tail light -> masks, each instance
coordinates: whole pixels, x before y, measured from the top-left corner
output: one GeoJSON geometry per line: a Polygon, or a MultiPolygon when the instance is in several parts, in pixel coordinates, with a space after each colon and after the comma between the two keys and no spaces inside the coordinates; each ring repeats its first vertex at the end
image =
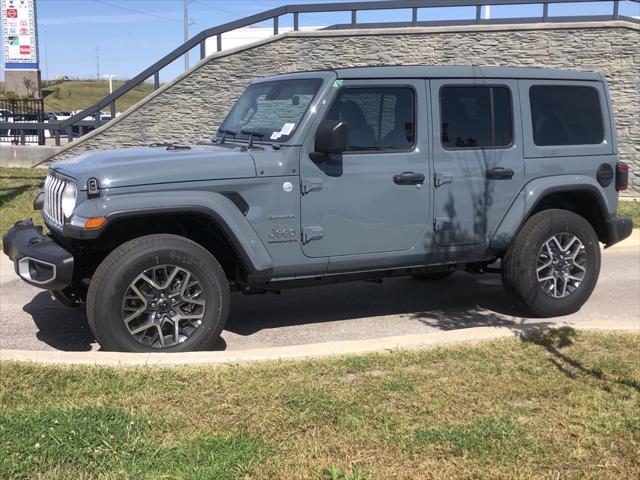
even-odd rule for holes
{"type": "Polygon", "coordinates": [[[616,191],[623,191],[628,188],[628,184],[629,168],[628,164],[622,162],[618,162],[616,166],[616,191]]]}

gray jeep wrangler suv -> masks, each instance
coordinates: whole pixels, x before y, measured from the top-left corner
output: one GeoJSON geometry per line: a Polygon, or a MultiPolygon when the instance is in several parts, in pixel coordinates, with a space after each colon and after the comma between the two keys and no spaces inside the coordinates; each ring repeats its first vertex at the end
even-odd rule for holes
{"type": "Polygon", "coordinates": [[[575,313],[593,292],[600,270],[600,243],[610,246],[631,234],[631,220],[617,217],[618,192],[627,187],[628,167],[618,159],[611,101],[604,78],[599,73],[525,68],[397,66],[340,69],[289,74],[256,80],[246,89],[209,143],[190,146],[163,144],[140,148],[93,152],[51,165],[44,189],[36,201],[51,232],[46,235],[29,220],[19,222],[4,235],[4,250],[25,282],[53,291],[54,296],[67,305],[86,305],[89,324],[104,350],[137,351],[184,351],[210,348],[219,336],[229,313],[231,291],[257,293],[332,282],[409,275],[434,281],[460,269],[476,273],[500,271],[507,291],[524,311],[541,317],[575,313]]]}

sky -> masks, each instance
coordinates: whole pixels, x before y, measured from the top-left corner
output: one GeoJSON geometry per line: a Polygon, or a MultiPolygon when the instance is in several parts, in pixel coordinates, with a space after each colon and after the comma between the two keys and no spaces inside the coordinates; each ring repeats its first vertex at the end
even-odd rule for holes
{"type": "MultiPolygon", "coordinates": [[[[113,74],[119,79],[128,79],[154,63],[183,42],[183,0],[37,0],[40,64],[43,79],[55,79],[58,75],[79,78],[97,78],[98,64],[100,75],[113,74]]],[[[190,36],[202,30],[286,4],[321,3],[313,0],[189,0],[190,36]]],[[[550,5],[549,15],[570,15],[611,14],[611,2],[591,2],[550,5]]],[[[475,16],[473,7],[452,9],[420,9],[419,20],[436,19],[469,18],[475,16]]],[[[301,26],[316,26],[350,22],[350,12],[331,14],[305,14],[300,17],[301,26]]],[[[383,11],[359,12],[358,22],[409,21],[412,15],[409,10],[395,12],[383,11]]],[[[519,15],[542,15],[542,4],[536,5],[491,7],[492,18],[519,15]]],[[[184,70],[184,61],[178,60],[161,72],[161,81],[168,81],[184,70]]],[[[628,15],[640,15],[640,3],[623,1],[620,12],[628,15]]],[[[291,25],[291,15],[280,19],[280,26],[291,25]]],[[[198,52],[194,50],[191,57],[192,64],[198,60],[198,52]]],[[[4,77],[4,61],[1,62],[0,78],[4,77]]]]}

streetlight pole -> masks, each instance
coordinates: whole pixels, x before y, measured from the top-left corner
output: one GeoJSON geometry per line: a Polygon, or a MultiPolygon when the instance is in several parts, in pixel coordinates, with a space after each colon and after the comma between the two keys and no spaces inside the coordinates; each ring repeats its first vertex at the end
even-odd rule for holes
{"type": "Polygon", "coordinates": [[[116,75],[112,74],[106,74],[102,77],[109,80],[109,92],[110,94],[113,93],[112,79],[117,77],[116,75]]]}
{"type": "MultiPolygon", "coordinates": [[[[189,28],[188,5],[188,0],[183,0],[184,6],[184,42],[186,43],[189,38],[189,28]]],[[[187,52],[184,57],[185,65],[185,71],[189,69],[189,53],[187,52]]]]}

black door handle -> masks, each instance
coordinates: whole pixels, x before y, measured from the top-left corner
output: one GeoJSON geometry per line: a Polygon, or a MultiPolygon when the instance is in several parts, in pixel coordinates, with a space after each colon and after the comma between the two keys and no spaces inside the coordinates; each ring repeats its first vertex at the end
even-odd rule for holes
{"type": "Polygon", "coordinates": [[[501,167],[497,167],[486,171],[486,178],[489,179],[501,180],[508,179],[512,179],[515,173],[514,170],[506,168],[501,167]]]}
{"type": "Polygon", "coordinates": [[[393,178],[394,183],[401,185],[412,185],[423,184],[425,179],[425,175],[419,173],[409,172],[402,172],[404,173],[394,175],[393,178]]]}

